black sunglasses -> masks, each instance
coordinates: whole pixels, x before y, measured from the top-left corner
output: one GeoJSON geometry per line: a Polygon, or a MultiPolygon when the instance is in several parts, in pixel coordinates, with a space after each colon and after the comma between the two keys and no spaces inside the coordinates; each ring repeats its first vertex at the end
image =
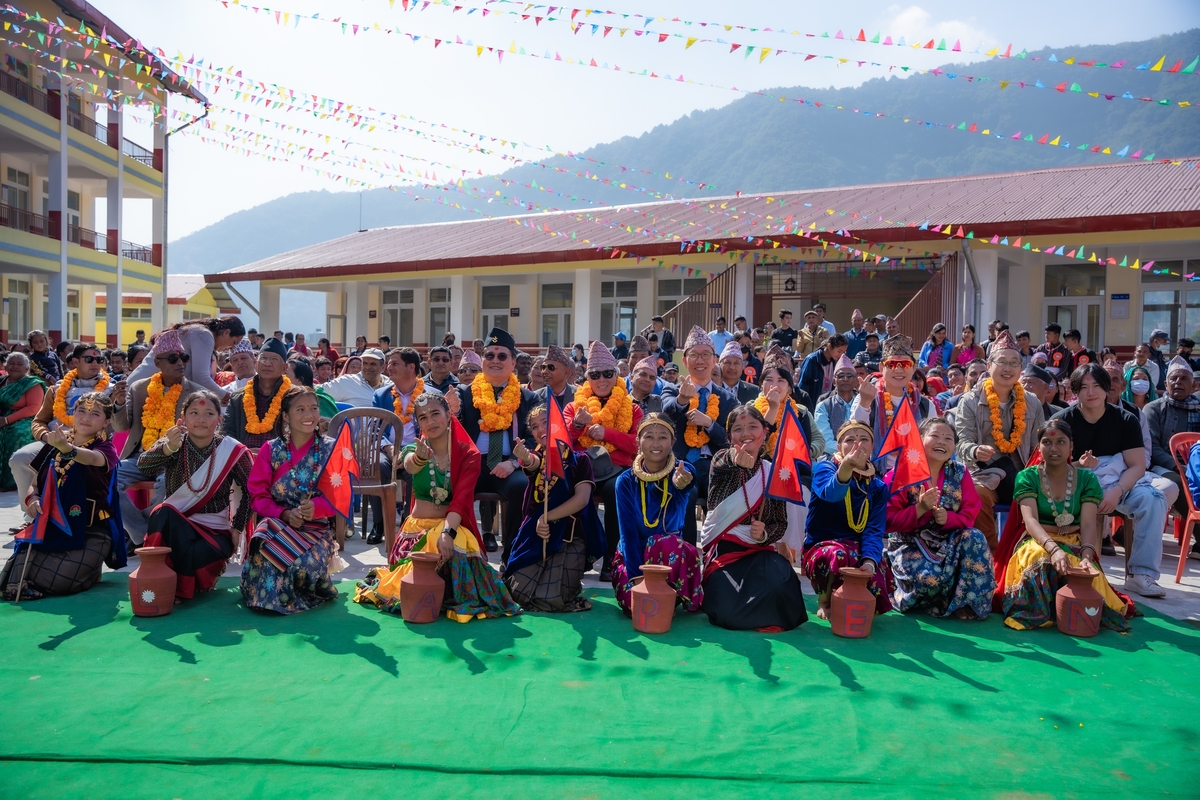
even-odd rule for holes
{"type": "Polygon", "coordinates": [[[435,357],[431,359],[431,363],[450,363],[451,358],[442,356],[444,357],[435,357]]]}
{"type": "Polygon", "coordinates": [[[552,372],[556,371],[557,367],[554,363],[544,363],[539,366],[542,371],[547,371],[552,372]]]}
{"type": "Polygon", "coordinates": [[[589,371],[586,377],[593,380],[604,379],[612,379],[616,373],[614,370],[608,369],[610,370],[596,371],[589,371]]]}
{"type": "Polygon", "coordinates": [[[96,363],[103,364],[107,360],[102,356],[98,356],[84,355],[79,357],[78,359],[84,363],[91,364],[96,363]]]}
{"type": "Polygon", "coordinates": [[[164,355],[155,357],[155,360],[161,359],[172,365],[181,362],[185,364],[190,361],[190,355],[186,353],[171,353],[164,355]]]}
{"type": "Polygon", "coordinates": [[[496,360],[497,361],[503,362],[508,360],[509,356],[508,352],[489,352],[484,354],[483,360],[490,361],[496,360]]]}

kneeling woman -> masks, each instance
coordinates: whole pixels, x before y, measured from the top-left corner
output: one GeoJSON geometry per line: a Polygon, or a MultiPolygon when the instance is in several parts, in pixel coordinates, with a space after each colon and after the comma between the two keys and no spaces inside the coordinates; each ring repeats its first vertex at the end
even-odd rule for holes
{"type": "Polygon", "coordinates": [[[333,439],[316,434],[320,417],[317,397],[310,387],[293,387],[283,396],[275,437],[261,446],[249,478],[252,508],[261,518],[252,535],[242,572],[241,590],[246,606],[286,614],[307,611],[339,595],[329,576],[329,564],[336,551],[331,522],[336,512],[318,491],[317,484],[323,466],[332,451],[333,439]]]}
{"type": "Polygon", "coordinates": [[[1096,510],[1104,495],[1093,471],[1071,465],[1072,433],[1069,424],[1052,418],[1038,433],[1038,451],[1043,462],[1018,472],[1014,486],[1014,502],[1019,503],[1024,530],[1017,533],[1015,550],[997,571],[998,584],[1002,585],[1004,621],[1011,628],[1023,630],[1054,625],[1056,620],[1056,591],[1066,583],[1064,570],[1083,565],[1098,573],[1092,584],[1104,599],[1101,621],[1102,627],[1120,631],[1130,630],[1126,618],[1133,613],[1132,607],[1114,592],[1099,566],[1098,551],[1101,544],[1096,510]]]}
{"type": "Polygon", "coordinates": [[[842,582],[840,570],[847,567],[857,567],[873,573],[867,587],[875,597],[877,615],[891,610],[894,581],[883,553],[888,490],[877,474],[871,461],[874,439],[873,431],[864,422],[846,422],[837,433],[838,448],[832,458],[818,463],[814,469],[802,567],[818,595],[818,616],[827,620],[832,593],[842,582]]]}
{"type": "Polygon", "coordinates": [[[28,541],[17,540],[14,553],[0,572],[0,588],[5,599],[38,598],[47,595],[66,595],[85,591],[100,580],[103,563],[116,570],[126,565],[125,534],[120,521],[115,478],[117,451],[106,436],[114,411],[111,399],[99,392],[90,392],[77,399],[69,430],[52,430],[31,465],[37,472],[37,483],[25,503],[35,518],[28,541]]]}
{"type": "MultiPolygon", "coordinates": [[[[984,619],[990,611],[995,585],[993,560],[984,534],[973,526],[981,505],[970,474],[960,462],[953,459],[957,437],[953,427],[943,417],[928,417],[918,427],[934,484],[928,482],[899,491],[890,498],[887,508],[887,528],[891,535],[886,556],[897,584],[892,600],[899,611],[924,611],[934,617],[956,616],[965,619],[984,619]]],[[[891,474],[883,480],[885,485],[892,486],[891,474]]]]}
{"type": "Polygon", "coordinates": [[[176,601],[193,598],[195,591],[211,591],[224,572],[228,560],[238,549],[250,517],[250,494],[248,485],[252,464],[251,451],[235,439],[216,434],[221,422],[220,402],[214,393],[201,389],[189,396],[183,406],[182,425],[173,426],[149,449],[138,455],[138,468],[147,475],[165,474],[166,500],[151,513],[145,546],[168,546],[172,551],[167,562],[177,574],[176,601]],[[231,523],[230,508],[236,509],[231,523]]]}
{"type": "Polygon", "coordinates": [[[540,444],[532,454],[518,440],[513,451],[529,477],[523,507],[523,524],[514,537],[503,579],[514,599],[527,611],[560,612],[586,611],[591,608],[590,602],[581,596],[583,576],[594,560],[605,555],[606,549],[603,529],[591,495],[595,487],[590,460],[581,453],[568,451],[563,465],[567,481],[551,475],[548,488],[543,462],[547,445],[547,407],[541,403],[529,412],[529,429],[540,444]]]}
{"type": "Polygon", "coordinates": [[[768,424],[755,405],[742,405],[729,413],[725,426],[732,446],[717,453],[711,464],[707,513],[701,532],[705,563],[703,608],[714,625],[737,630],[791,630],[807,620],[800,581],[788,559],[775,550],[777,544],[786,544],[788,552],[799,552],[802,541],[800,507],[765,496],[772,464],[764,458],[768,424]]]}
{"type": "Polygon", "coordinates": [[[442,603],[448,617],[459,622],[521,613],[521,608],[515,603],[494,569],[489,564],[473,511],[474,490],[481,468],[481,455],[456,418],[451,415],[444,395],[428,391],[414,399],[414,418],[423,437],[401,449],[400,459],[406,472],[412,477],[413,503],[410,515],[405,520],[389,558],[391,566],[372,569],[356,588],[355,603],[371,603],[385,611],[400,614],[401,579],[412,570],[411,552],[438,553],[438,573],[448,584],[442,603]]]}
{"type": "Polygon", "coordinates": [[[638,429],[638,453],[630,470],[619,477],[616,490],[620,537],[612,568],[612,580],[617,601],[626,615],[631,616],[631,589],[642,577],[642,564],[670,566],[667,583],[677,592],[679,602],[689,612],[699,611],[703,601],[701,552],[681,537],[686,513],[696,513],[688,503],[688,490],[695,476],[693,466],[677,459],[672,452],[675,436],[674,427],[666,416],[654,413],[644,417],[638,429]]]}

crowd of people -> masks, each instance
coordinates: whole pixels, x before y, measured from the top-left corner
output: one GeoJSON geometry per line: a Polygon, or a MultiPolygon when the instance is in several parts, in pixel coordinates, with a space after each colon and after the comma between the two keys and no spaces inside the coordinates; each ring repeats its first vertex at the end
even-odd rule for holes
{"type": "Polygon", "coordinates": [[[892,611],[979,620],[996,611],[1015,630],[1054,624],[1054,594],[1069,568],[1089,564],[1106,603],[1102,625],[1124,631],[1135,612],[1131,595],[1158,597],[1163,533],[1170,508],[1186,515],[1188,494],[1200,496],[1200,454],[1181,474],[1168,443],[1175,433],[1200,430],[1190,339],[1168,362],[1159,330],[1122,365],[1111,351],[1090,352],[1078,331],[1047,325],[1042,344],[996,320],[982,342],[967,324],[955,341],[942,323],[918,346],[889,318],[854,314],[840,333],[817,303],[795,330],[791,310],[753,330],[743,317],[688,331],[681,344],[658,316],[641,334],[527,354],[500,327],[460,348],[453,333],[424,353],[359,336],[347,352],[279,330],[267,337],[233,317],[186,321],[113,351],[88,342],[55,344],[40,330],[4,357],[0,389],[0,490],[15,490],[37,540],[19,542],[0,575],[0,593],[27,598],[84,591],[99,579],[102,563],[117,569],[142,546],[168,546],[180,603],[213,588],[231,560],[242,565],[241,590],[246,606],[285,614],[306,611],[338,595],[331,577],[340,565],[332,505],[317,483],[333,447],[328,421],[343,408],[376,408],[396,415],[379,453],[381,473],[402,488],[396,509],[368,496],[371,546],[383,542],[387,514],[400,520],[387,560],[357,585],[353,599],[395,613],[415,553],[433,553],[447,587],[443,611],[459,621],[521,613],[587,611],[582,576],[595,567],[626,614],[645,565],[665,565],[680,607],[731,629],[790,630],[807,619],[797,570],[810,579],[823,618],[846,567],[867,570],[878,613],[892,611]],[[813,464],[798,467],[805,505],[784,502],[767,493],[777,436],[792,413],[805,436],[813,464]],[[895,455],[877,455],[903,403],[916,421],[931,479],[915,486],[894,486],[895,455]],[[1116,552],[1102,519],[1118,513],[1127,521],[1118,534],[1129,560],[1121,592],[1099,570],[1099,556],[1116,552]],[[547,459],[562,461],[561,475],[546,469],[547,459]],[[570,452],[549,451],[564,436],[570,452]],[[1002,535],[996,515],[1008,509],[1002,535]]]}

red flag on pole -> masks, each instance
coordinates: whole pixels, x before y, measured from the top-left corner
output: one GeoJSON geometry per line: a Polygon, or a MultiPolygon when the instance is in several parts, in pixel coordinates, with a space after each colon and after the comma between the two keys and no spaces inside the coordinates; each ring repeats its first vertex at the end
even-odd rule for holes
{"type": "Polygon", "coordinates": [[[876,458],[882,458],[892,453],[897,453],[890,493],[895,494],[911,486],[930,480],[931,474],[907,392],[894,413],[892,422],[877,452],[876,458]]]}
{"type": "Polygon", "coordinates": [[[359,469],[354,452],[353,441],[349,425],[343,421],[330,454],[321,469],[317,489],[340,515],[349,520],[352,512],[352,496],[353,492],[351,476],[358,479],[359,469]]]}
{"type": "Polygon", "coordinates": [[[562,413],[552,392],[548,391],[547,440],[547,467],[550,473],[566,481],[564,462],[570,452],[571,444],[569,436],[562,413]]]}
{"type": "Polygon", "coordinates": [[[803,464],[811,467],[811,458],[807,443],[797,416],[789,402],[785,409],[772,459],[772,469],[766,492],[767,496],[799,505],[804,505],[802,489],[799,472],[799,465],[803,464]]]}

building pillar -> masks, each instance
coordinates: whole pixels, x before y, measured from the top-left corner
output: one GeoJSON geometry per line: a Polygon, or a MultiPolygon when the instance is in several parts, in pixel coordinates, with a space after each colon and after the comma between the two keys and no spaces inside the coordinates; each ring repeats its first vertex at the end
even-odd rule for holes
{"type": "Polygon", "coordinates": [[[651,268],[649,277],[637,279],[637,314],[635,331],[640,332],[651,327],[651,318],[657,314],[656,295],[657,287],[656,283],[659,272],[658,268],[651,268]]]}
{"type": "MultiPolygon", "coordinates": [[[[123,257],[120,243],[123,230],[123,109],[120,105],[115,109],[109,108],[108,116],[108,143],[115,148],[117,164],[116,177],[107,179],[107,217],[106,230],[107,252],[116,256],[116,280],[105,287],[109,301],[106,307],[106,343],[109,348],[120,347],[123,303],[123,257]]],[[[119,80],[110,77],[109,88],[119,89],[119,80]]]]}
{"type": "MultiPolygon", "coordinates": [[[[476,307],[477,283],[475,277],[458,274],[450,277],[450,332],[455,333],[459,342],[469,342],[477,336],[474,322],[477,320],[476,307]]],[[[477,335],[483,336],[484,331],[477,335]]]]}
{"type": "Polygon", "coordinates": [[[332,347],[337,349],[342,347],[346,337],[344,319],[344,304],[345,300],[344,293],[340,288],[324,291],[326,322],[324,336],[329,339],[332,347]],[[343,319],[334,319],[341,316],[343,319]]]}
{"type": "Polygon", "coordinates": [[[369,324],[368,285],[364,282],[355,281],[342,284],[347,321],[346,328],[346,345],[351,348],[358,335],[366,336],[369,342],[376,341],[370,337],[369,324]]]}
{"type": "Polygon", "coordinates": [[[155,168],[164,172],[164,193],[152,198],[152,264],[163,267],[163,246],[166,223],[165,213],[166,159],[165,149],[167,124],[166,107],[162,105],[156,113],[153,124],[154,156],[155,168]]]}
{"type": "MultiPolygon", "coordinates": [[[[59,243],[59,271],[49,276],[49,314],[45,324],[52,343],[57,343],[63,339],[66,327],[68,280],[68,253],[69,239],[67,205],[67,191],[69,144],[68,133],[68,108],[66,87],[60,82],[53,82],[49,85],[57,87],[49,91],[51,102],[57,104],[59,109],[58,131],[59,135],[59,149],[57,153],[50,153],[48,157],[49,209],[49,225],[59,243]]],[[[40,303],[40,298],[30,300],[40,303]]],[[[54,49],[61,50],[61,44],[54,49]]]]}
{"type": "Polygon", "coordinates": [[[268,338],[272,336],[274,331],[280,328],[280,288],[277,286],[260,283],[259,302],[259,331],[268,338]]]}
{"type": "Polygon", "coordinates": [[[722,311],[726,317],[729,330],[734,328],[733,320],[738,316],[744,316],[748,322],[749,327],[764,324],[765,320],[754,320],[755,288],[755,265],[747,260],[735,264],[734,283],[734,302],[733,309],[722,311]]]}
{"type": "Polygon", "coordinates": [[[162,290],[155,292],[151,292],[151,323],[150,327],[152,332],[157,332],[167,327],[168,323],[166,317],[166,304],[164,296],[164,292],[162,290]]]}
{"type": "Polygon", "coordinates": [[[86,341],[88,336],[100,347],[107,347],[107,316],[106,319],[106,341],[100,341],[94,335],[96,330],[95,309],[95,285],[84,284],[77,287],[80,299],[79,318],[79,340],[86,341]]]}
{"type": "MultiPolygon", "coordinates": [[[[30,276],[30,315],[32,329],[45,330],[47,323],[43,297],[45,290],[45,281],[41,279],[39,273],[35,273],[30,276]]],[[[18,334],[22,339],[29,331],[25,331],[18,334]]]]}
{"type": "Polygon", "coordinates": [[[573,303],[574,309],[574,331],[569,341],[587,343],[598,338],[600,334],[600,319],[601,269],[580,268],[575,270],[573,303]]]}
{"type": "Polygon", "coordinates": [[[972,255],[980,283],[981,289],[981,304],[980,309],[981,319],[976,322],[977,330],[977,337],[982,340],[986,338],[986,328],[988,323],[997,318],[997,298],[998,288],[999,256],[998,251],[990,249],[976,249],[972,248],[972,255]]]}
{"type": "Polygon", "coordinates": [[[428,308],[428,292],[427,287],[423,284],[413,288],[413,343],[423,354],[430,348],[441,344],[440,340],[436,342],[427,341],[429,337],[428,308]]]}

